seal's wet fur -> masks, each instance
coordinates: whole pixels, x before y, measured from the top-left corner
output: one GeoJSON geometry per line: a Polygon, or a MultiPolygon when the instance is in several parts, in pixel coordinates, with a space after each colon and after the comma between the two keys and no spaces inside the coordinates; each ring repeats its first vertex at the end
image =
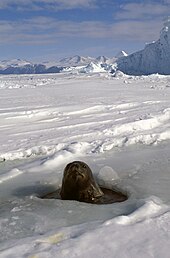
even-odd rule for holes
{"type": "Polygon", "coordinates": [[[91,170],[87,164],[81,161],[75,161],[71,163],[70,163],[66,166],[64,170],[64,174],[62,182],[62,186],[60,194],[62,199],[67,200],[75,200],[83,202],[87,202],[94,203],[98,201],[100,197],[102,197],[104,194],[94,179],[93,175],[91,170]]]}
{"type": "Polygon", "coordinates": [[[56,191],[49,193],[41,197],[41,198],[46,199],[53,199],[74,200],[88,203],[97,204],[111,204],[117,202],[122,202],[128,199],[128,197],[126,194],[116,190],[107,189],[99,186],[95,180],[92,174],[91,170],[87,164],[81,161],[75,161],[71,163],[70,163],[65,167],[62,181],[62,185],[61,189],[57,189],[56,191]]]}

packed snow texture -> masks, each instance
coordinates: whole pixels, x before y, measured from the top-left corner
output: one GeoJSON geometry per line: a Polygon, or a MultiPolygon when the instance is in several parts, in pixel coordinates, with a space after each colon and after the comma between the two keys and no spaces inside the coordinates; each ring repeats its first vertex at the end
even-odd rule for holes
{"type": "Polygon", "coordinates": [[[118,69],[122,71],[127,74],[140,75],[145,75],[157,73],[167,75],[165,74],[170,74],[170,18],[169,18],[164,22],[164,26],[162,30],[161,29],[160,37],[157,41],[146,45],[144,49],[128,56],[120,59],[118,61],[118,69]]]}
{"type": "Polygon", "coordinates": [[[169,244],[170,238],[170,159],[169,155],[170,149],[170,77],[157,75],[135,77],[126,75],[119,71],[114,74],[97,72],[92,74],[80,73],[69,73],[42,75],[20,75],[0,76],[0,202],[0,257],[6,257],[95,257],[161,257],[168,258],[170,250],[169,244]],[[120,189],[128,194],[129,198],[126,202],[107,205],[94,205],[75,201],[51,200],[37,198],[42,195],[60,188],[64,166],[72,160],[82,160],[88,163],[100,185],[113,189],[120,189]]]}

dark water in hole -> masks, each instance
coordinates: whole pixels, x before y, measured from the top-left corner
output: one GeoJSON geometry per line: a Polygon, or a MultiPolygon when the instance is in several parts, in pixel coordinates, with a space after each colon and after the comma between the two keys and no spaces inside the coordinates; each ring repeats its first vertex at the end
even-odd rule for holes
{"type": "MultiPolygon", "coordinates": [[[[94,201],[89,201],[89,203],[100,204],[111,204],[113,203],[126,201],[128,198],[128,196],[124,193],[116,191],[114,191],[110,189],[108,189],[101,187],[102,192],[103,190],[104,195],[93,202],[94,201]]],[[[40,196],[40,198],[45,199],[61,199],[60,194],[60,189],[57,190],[51,193],[45,194],[47,195],[40,196]]]]}

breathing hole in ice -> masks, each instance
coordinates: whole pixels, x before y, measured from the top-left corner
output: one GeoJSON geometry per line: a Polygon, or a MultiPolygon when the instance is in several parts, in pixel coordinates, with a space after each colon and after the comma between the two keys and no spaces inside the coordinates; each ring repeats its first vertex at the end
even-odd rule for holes
{"type": "Polygon", "coordinates": [[[88,203],[97,204],[109,204],[117,202],[122,202],[126,200],[128,198],[126,194],[121,192],[120,190],[114,190],[108,189],[105,187],[99,186],[93,175],[93,174],[90,168],[85,162],[81,161],[74,161],[68,164],[67,164],[64,170],[61,190],[57,190],[53,192],[47,194],[41,197],[41,198],[46,199],[51,199],[74,200],[88,203]]]}
{"type": "MultiPolygon", "coordinates": [[[[109,189],[101,187],[100,187],[102,191],[104,194],[103,196],[99,198],[95,201],[88,201],[88,203],[99,204],[110,204],[119,202],[123,202],[127,200],[128,199],[128,195],[127,194],[120,191],[116,191],[109,189]]],[[[59,189],[55,191],[44,195],[39,198],[46,199],[61,199],[60,193],[60,189],[59,189]]]]}

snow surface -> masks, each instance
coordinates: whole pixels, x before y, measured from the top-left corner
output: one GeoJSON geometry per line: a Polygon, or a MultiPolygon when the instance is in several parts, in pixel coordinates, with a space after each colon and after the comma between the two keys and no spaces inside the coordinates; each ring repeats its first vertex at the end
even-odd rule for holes
{"type": "Polygon", "coordinates": [[[157,75],[135,77],[126,75],[118,71],[113,75],[108,73],[82,74],[65,73],[61,74],[37,75],[0,76],[0,197],[0,257],[27,257],[31,258],[56,257],[121,257],[161,257],[168,258],[170,250],[170,150],[170,77],[157,75]],[[99,183],[105,187],[120,189],[128,193],[129,199],[122,203],[103,205],[95,205],[71,201],[40,199],[39,196],[59,188],[61,184],[63,170],[66,164],[74,160],[82,160],[88,163],[99,183]]]}

